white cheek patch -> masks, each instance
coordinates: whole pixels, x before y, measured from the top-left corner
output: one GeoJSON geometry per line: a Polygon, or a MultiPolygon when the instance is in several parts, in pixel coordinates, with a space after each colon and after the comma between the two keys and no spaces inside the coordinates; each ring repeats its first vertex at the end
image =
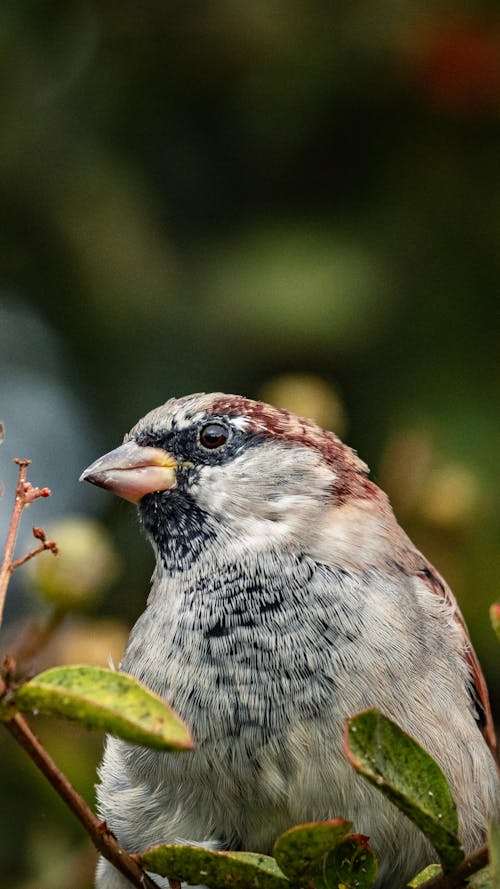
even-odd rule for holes
{"type": "Polygon", "coordinates": [[[192,492],[199,506],[216,517],[235,534],[263,545],[295,539],[310,530],[311,524],[317,522],[335,479],[334,473],[324,465],[319,454],[309,449],[275,443],[249,449],[230,462],[219,466],[206,466],[201,469],[198,483],[192,492]]]}

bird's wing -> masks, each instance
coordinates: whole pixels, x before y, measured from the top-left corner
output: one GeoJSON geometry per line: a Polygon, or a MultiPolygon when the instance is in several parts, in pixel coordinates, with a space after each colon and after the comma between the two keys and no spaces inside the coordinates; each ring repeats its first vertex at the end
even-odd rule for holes
{"type": "Polygon", "coordinates": [[[453,593],[443,579],[430,563],[425,560],[425,566],[416,572],[429,589],[443,601],[451,610],[455,620],[460,627],[464,638],[463,652],[470,671],[471,683],[470,692],[477,715],[477,722],[490,749],[497,760],[497,742],[491,710],[488,691],[479,661],[471,642],[465,622],[453,593]]]}

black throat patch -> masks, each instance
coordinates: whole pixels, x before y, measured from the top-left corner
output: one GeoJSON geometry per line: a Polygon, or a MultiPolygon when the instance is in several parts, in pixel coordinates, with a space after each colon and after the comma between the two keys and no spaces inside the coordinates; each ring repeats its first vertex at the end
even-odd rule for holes
{"type": "Polygon", "coordinates": [[[217,534],[213,517],[198,507],[192,498],[183,490],[175,489],[167,492],[156,492],[147,495],[142,499],[139,509],[139,513],[144,529],[153,541],[164,566],[169,573],[181,571],[199,557],[208,544],[212,542],[217,534]]]}

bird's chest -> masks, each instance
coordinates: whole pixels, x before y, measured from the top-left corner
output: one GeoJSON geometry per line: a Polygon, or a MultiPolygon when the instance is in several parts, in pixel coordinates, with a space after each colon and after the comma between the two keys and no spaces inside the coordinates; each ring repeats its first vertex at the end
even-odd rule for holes
{"type": "Polygon", "coordinates": [[[182,792],[194,804],[192,815],[205,824],[215,821],[216,834],[232,845],[263,849],[302,812],[327,817],[329,809],[318,804],[324,786],[332,787],[332,748],[341,750],[342,723],[355,704],[346,697],[360,686],[351,681],[364,624],[359,592],[348,578],[298,558],[270,574],[257,571],[242,572],[236,567],[185,584],[165,601],[156,595],[132,632],[123,666],[169,702],[191,728],[196,747],[188,756],[161,755],[151,751],[130,757],[129,767],[153,788],[163,786],[167,794],[182,792]],[[292,813],[289,806],[297,804],[297,813],[292,813]],[[327,737],[328,743],[319,743],[320,736],[327,737]]]}
{"type": "Polygon", "coordinates": [[[356,614],[345,614],[353,607],[345,596],[337,596],[337,605],[327,582],[335,588],[335,578],[323,578],[318,566],[297,558],[275,565],[273,571],[245,571],[233,565],[216,575],[192,579],[170,593],[168,603],[157,596],[137,623],[132,633],[123,666],[164,697],[188,723],[199,743],[245,736],[249,743],[263,743],[300,719],[314,719],[331,699],[354,658],[359,619],[356,614]]]}
{"type": "Polygon", "coordinates": [[[298,718],[314,718],[332,693],[335,682],[323,651],[305,647],[293,628],[241,624],[223,630],[219,625],[216,630],[181,626],[172,627],[164,640],[165,656],[155,664],[150,643],[144,643],[144,657],[124,662],[124,669],[133,672],[149,687],[166,699],[190,727],[198,744],[216,741],[220,744],[223,740],[246,739],[250,748],[258,746],[282,731],[286,725],[298,718]]]}

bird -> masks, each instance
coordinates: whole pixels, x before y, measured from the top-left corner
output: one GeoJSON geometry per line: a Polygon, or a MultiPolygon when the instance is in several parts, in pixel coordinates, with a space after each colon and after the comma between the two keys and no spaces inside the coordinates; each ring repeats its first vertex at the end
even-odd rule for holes
{"type": "MultiPolygon", "coordinates": [[[[388,799],[356,773],[343,754],[343,731],[347,718],[374,705],[413,737],[435,758],[446,776],[457,805],[460,840],[467,854],[484,841],[488,818],[499,811],[499,783],[495,736],[486,684],[459,608],[449,586],[399,526],[385,493],[370,479],[367,464],[332,432],[280,408],[237,395],[201,393],[170,399],[141,418],[118,447],[89,465],[80,478],[137,504],[140,521],[157,557],[146,607],[131,631],[121,667],[167,701],[190,727],[196,743],[193,752],[182,754],[159,752],[107,736],[97,789],[98,811],[125,849],[135,853],[164,842],[193,844],[216,850],[245,850],[271,854],[276,837],[294,825],[340,817],[352,820],[357,831],[367,836],[379,860],[377,887],[397,889],[437,856],[426,838],[388,799]]],[[[103,858],[96,869],[96,889],[126,889],[128,882],[103,858]]],[[[153,876],[161,888],[168,885],[167,879],[153,876]]]]}

